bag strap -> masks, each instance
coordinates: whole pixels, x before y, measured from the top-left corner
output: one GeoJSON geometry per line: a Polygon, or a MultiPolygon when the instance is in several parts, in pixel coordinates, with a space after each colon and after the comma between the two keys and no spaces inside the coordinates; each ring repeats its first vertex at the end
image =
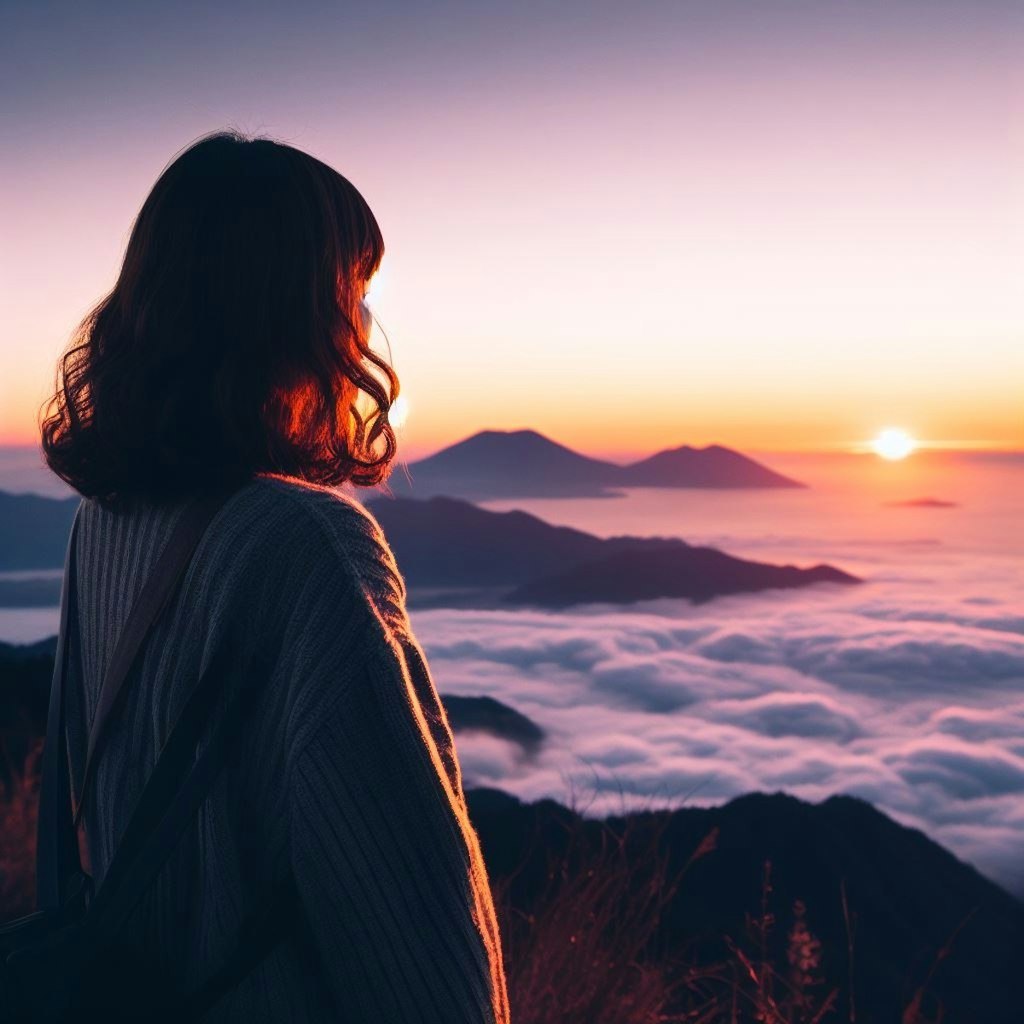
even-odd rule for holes
{"type": "Polygon", "coordinates": [[[175,586],[179,582],[206,525],[235,489],[231,487],[204,494],[187,507],[135,603],[122,632],[103,682],[98,709],[91,728],[86,768],[77,812],[73,809],[65,725],[65,701],[68,652],[73,631],[77,634],[77,541],[82,505],[76,511],[69,539],[62,585],[60,623],[47,718],[37,829],[37,903],[40,908],[57,910],[64,904],[74,878],[82,873],[77,831],[89,781],[94,772],[101,736],[144,638],[168,603],[175,586]]]}
{"type": "Polygon", "coordinates": [[[187,506],[130,611],[106,671],[90,733],[82,785],[73,821],[76,829],[80,820],[112,714],[124,690],[124,686],[145,639],[170,602],[190,563],[192,555],[203,535],[207,526],[231,492],[221,491],[203,495],[187,506]]]}
{"type": "Polygon", "coordinates": [[[224,756],[233,739],[240,733],[245,715],[255,701],[243,702],[245,687],[241,687],[225,708],[205,749],[196,758],[196,745],[221,691],[215,683],[227,674],[233,653],[227,643],[221,645],[192,689],[148,777],[103,880],[90,905],[90,912],[104,919],[101,926],[113,936],[136,905],[209,790],[225,760],[224,756]]]}
{"type": "MultiPolygon", "coordinates": [[[[237,659],[229,643],[222,644],[193,687],[157,759],[101,885],[89,906],[90,944],[99,950],[116,938],[158,874],[222,770],[256,702],[252,686],[241,685],[228,698],[205,748],[196,758],[196,746],[224,689],[218,683],[237,659]]],[[[287,933],[301,904],[291,878],[267,889],[262,905],[242,921],[239,940],[227,957],[192,993],[163,1009],[168,1021],[195,1020],[258,964],[287,933]]],[[[262,680],[272,659],[266,654],[252,656],[244,671],[262,680]]],[[[161,1014],[151,1019],[165,1020],[161,1014]]]]}

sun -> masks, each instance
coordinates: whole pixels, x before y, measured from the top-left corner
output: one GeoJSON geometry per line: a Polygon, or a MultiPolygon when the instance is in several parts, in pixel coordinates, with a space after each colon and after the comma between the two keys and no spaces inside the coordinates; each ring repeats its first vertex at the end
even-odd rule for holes
{"type": "Polygon", "coordinates": [[[913,452],[917,446],[917,442],[904,430],[896,428],[888,428],[881,431],[870,444],[877,455],[889,460],[901,460],[913,452]]]}
{"type": "Polygon", "coordinates": [[[389,422],[393,427],[398,428],[403,427],[408,417],[409,406],[405,394],[398,396],[390,408],[388,415],[389,422]]]}

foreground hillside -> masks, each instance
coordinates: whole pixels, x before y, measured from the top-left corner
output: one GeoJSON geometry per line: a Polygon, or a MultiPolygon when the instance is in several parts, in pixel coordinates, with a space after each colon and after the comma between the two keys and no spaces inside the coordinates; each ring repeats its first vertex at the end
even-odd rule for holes
{"type": "Polygon", "coordinates": [[[644,931],[635,959],[662,979],[677,977],[673,1009],[693,1011],[694,1016],[669,1019],[794,1021],[925,1022],[1009,1024],[1021,1021],[1020,957],[1024,949],[1024,905],[919,832],[901,826],[861,800],[837,795],[815,806],[782,794],[749,794],[720,807],[637,813],[601,821],[588,820],[551,800],[528,804],[495,789],[467,793],[490,873],[500,882],[506,916],[523,945],[551,943],[544,905],[555,906],[582,943],[602,944],[587,932],[596,916],[622,952],[644,931]],[[630,908],[638,906],[654,921],[629,920],[630,908]],[[586,880],[589,871],[599,877],[597,888],[586,880]]]}

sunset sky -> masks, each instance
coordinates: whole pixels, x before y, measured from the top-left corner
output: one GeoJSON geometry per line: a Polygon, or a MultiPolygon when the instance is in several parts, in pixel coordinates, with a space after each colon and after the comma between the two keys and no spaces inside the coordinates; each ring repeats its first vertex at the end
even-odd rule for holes
{"type": "Polygon", "coordinates": [[[114,282],[132,219],[166,162],[198,135],[223,126],[269,134],[319,156],[355,182],[377,214],[389,250],[374,301],[410,406],[404,454],[420,454],[482,428],[534,427],[589,453],[626,456],[676,444],[717,442],[752,451],[842,448],[896,426],[929,443],[1024,449],[1024,5],[1011,1],[573,3],[319,4],[19,4],[5,9],[0,55],[0,102],[4,125],[0,185],[0,444],[32,443],[57,356],[75,324],[114,282]]]}

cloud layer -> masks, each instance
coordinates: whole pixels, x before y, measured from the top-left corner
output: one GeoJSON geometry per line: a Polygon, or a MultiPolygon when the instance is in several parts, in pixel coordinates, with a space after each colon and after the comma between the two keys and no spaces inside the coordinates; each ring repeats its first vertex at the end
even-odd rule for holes
{"type": "Polygon", "coordinates": [[[571,614],[431,610],[414,613],[414,623],[441,693],[494,696],[529,716],[549,732],[549,740],[533,760],[509,743],[482,734],[460,733],[457,745],[468,785],[497,785],[529,799],[547,796],[576,801],[594,815],[630,807],[714,803],[751,790],[784,790],[815,801],[837,792],[863,796],[900,821],[922,830],[1014,891],[1024,892],[1024,615],[1012,574],[995,572],[991,581],[996,596],[953,598],[935,585],[880,582],[854,595],[834,588],[724,600],[696,608],[683,603],[659,602],[628,612],[597,606],[571,614]]]}

